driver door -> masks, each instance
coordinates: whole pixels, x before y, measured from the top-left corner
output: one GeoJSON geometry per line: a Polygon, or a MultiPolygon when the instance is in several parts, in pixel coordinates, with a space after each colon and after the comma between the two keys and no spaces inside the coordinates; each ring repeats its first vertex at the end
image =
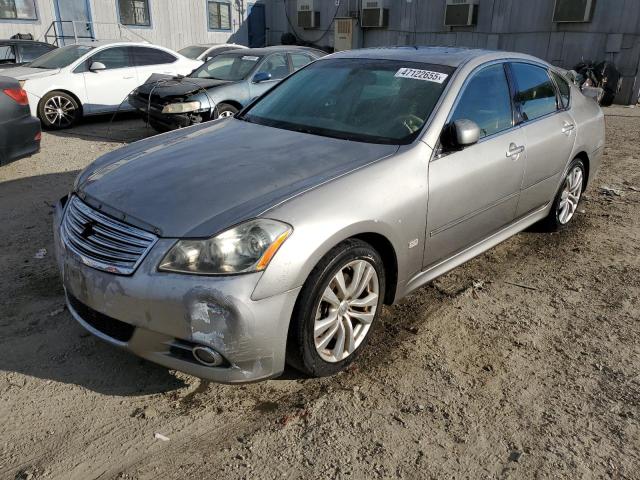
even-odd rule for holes
{"type": "Polygon", "coordinates": [[[271,79],[254,84],[253,79],[250,84],[250,98],[254,98],[258,97],[267,91],[280,81],[289,75],[290,69],[287,54],[285,53],[277,53],[266,57],[256,71],[254,72],[253,77],[259,73],[267,73],[271,75],[271,79]]]}
{"type": "Polygon", "coordinates": [[[87,113],[102,113],[116,111],[120,106],[120,110],[126,110],[131,108],[127,100],[128,94],[138,86],[138,76],[130,54],[130,48],[125,46],[118,46],[102,50],[89,57],[85,63],[80,67],[84,79],[88,102],[83,107],[87,113]],[[107,69],[98,71],[89,71],[90,65],[96,61],[104,64],[107,69]]]}
{"type": "Polygon", "coordinates": [[[428,268],[485,239],[514,220],[525,168],[524,135],[521,128],[513,128],[514,120],[509,83],[502,62],[484,67],[472,74],[459,96],[451,114],[449,122],[461,119],[468,119],[477,123],[481,131],[479,142],[461,150],[441,153],[430,161],[428,175],[429,191],[427,225],[427,238],[425,244],[424,267],[428,268]]]}

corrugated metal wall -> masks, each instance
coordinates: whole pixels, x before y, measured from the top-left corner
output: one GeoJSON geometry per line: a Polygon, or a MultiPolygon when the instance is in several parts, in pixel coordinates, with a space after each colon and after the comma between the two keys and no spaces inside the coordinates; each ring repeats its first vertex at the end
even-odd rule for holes
{"type": "MultiPolygon", "coordinates": [[[[199,43],[223,43],[230,39],[238,43],[247,44],[246,21],[246,8],[249,2],[245,0],[231,0],[233,24],[232,32],[220,32],[208,31],[206,0],[149,0],[151,12],[151,27],[126,27],[132,32],[148,41],[174,49],[178,49],[190,44],[199,43]]],[[[31,33],[36,39],[42,38],[53,21],[57,20],[55,10],[55,0],[36,0],[38,21],[0,21],[0,38],[8,38],[16,33],[31,33]]],[[[117,0],[90,0],[91,13],[96,37],[100,39],[119,39],[117,0]]],[[[132,39],[137,37],[130,35],[132,39]]]]}
{"type": "MultiPolygon", "coordinates": [[[[572,23],[554,24],[552,20],[554,0],[480,0],[477,25],[470,27],[444,27],[444,15],[446,0],[386,0],[389,11],[389,27],[382,29],[365,29],[363,37],[363,47],[412,44],[427,45],[444,45],[507,50],[529,53],[565,68],[570,68],[583,59],[606,60],[613,61],[624,77],[623,88],[617,99],[618,103],[635,103],[638,98],[638,72],[640,56],[640,0],[597,0],[592,21],[587,23],[572,23]]],[[[296,34],[303,40],[314,40],[321,36],[319,45],[333,46],[333,28],[329,25],[334,16],[348,16],[349,11],[358,11],[360,0],[315,0],[315,8],[321,12],[321,26],[316,29],[303,29],[296,26],[297,0],[266,0],[267,8],[268,39],[271,44],[279,44],[282,33],[292,31],[285,14],[285,4],[296,34]]]]}

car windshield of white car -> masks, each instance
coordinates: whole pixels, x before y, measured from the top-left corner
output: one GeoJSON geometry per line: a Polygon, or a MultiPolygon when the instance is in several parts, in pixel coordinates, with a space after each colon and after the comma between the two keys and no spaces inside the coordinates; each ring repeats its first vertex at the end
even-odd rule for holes
{"type": "Polygon", "coordinates": [[[188,76],[195,78],[215,79],[219,80],[236,81],[244,79],[254,68],[262,57],[254,55],[223,55],[216,56],[216,57],[203,65],[188,76]]]}
{"type": "Polygon", "coordinates": [[[83,56],[93,49],[95,47],[84,45],[71,45],[50,51],[28,65],[32,68],[51,69],[64,68],[83,56]]]}
{"type": "Polygon", "coordinates": [[[330,59],[315,62],[289,77],[264,96],[240,118],[254,123],[319,135],[372,143],[399,144],[410,144],[419,134],[430,116],[454,69],[446,66],[394,60],[356,59],[330,59]]]}
{"type": "Polygon", "coordinates": [[[196,59],[210,47],[204,46],[199,46],[195,45],[193,46],[189,46],[182,49],[177,52],[188,58],[192,59],[196,59]]]}

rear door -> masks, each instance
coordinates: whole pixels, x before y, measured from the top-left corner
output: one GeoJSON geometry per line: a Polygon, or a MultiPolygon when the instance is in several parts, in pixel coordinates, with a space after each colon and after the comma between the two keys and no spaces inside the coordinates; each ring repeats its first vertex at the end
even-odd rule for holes
{"type": "Polygon", "coordinates": [[[517,90],[514,100],[522,123],[521,125],[527,146],[526,165],[520,202],[517,215],[521,216],[546,204],[554,198],[561,176],[571,156],[576,138],[575,122],[568,111],[568,107],[560,96],[547,68],[529,63],[513,62],[510,67],[517,90]]]}
{"type": "Polygon", "coordinates": [[[510,87],[504,63],[497,63],[481,67],[471,74],[458,97],[450,115],[448,123],[461,119],[473,120],[481,128],[480,142],[458,151],[443,152],[431,159],[428,176],[429,190],[427,222],[427,238],[425,244],[424,267],[433,266],[496,232],[514,220],[524,171],[525,145],[523,132],[515,126],[510,87]]]}
{"type": "Polygon", "coordinates": [[[136,68],[139,84],[143,84],[151,75],[156,74],[177,75],[177,57],[166,51],[151,47],[143,46],[135,46],[131,48],[133,57],[133,61],[136,68]]]}
{"type": "Polygon", "coordinates": [[[286,53],[275,53],[277,54],[272,54],[263,59],[261,64],[254,73],[254,76],[260,73],[267,73],[272,76],[269,80],[258,83],[250,82],[250,95],[252,99],[261,95],[290,74],[289,60],[286,53]]]}
{"type": "Polygon", "coordinates": [[[125,46],[114,46],[99,51],[92,55],[80,66],[76,68],[75,72],[81,72],[84,77],[88,101],[83,107],[86,112],[91,114],[114,111],[119,108],[124,109],[130,108],[127,100],[128,94],[136,88],[139,84],[136,70],[132,63],[129,47],[125,46]],[[99,62],[105,65],[106,69],[99,71],[89,71],[90,65],[95,62],[99,62]]]}

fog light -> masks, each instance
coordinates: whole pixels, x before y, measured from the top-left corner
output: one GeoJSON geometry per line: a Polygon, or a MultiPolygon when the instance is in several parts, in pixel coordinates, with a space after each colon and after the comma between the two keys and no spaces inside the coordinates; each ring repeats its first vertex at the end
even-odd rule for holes
{"type": "Polygon", "coordinates": [[[220,366],[223,362],[223,357],[219,353],[212,349],[213,348],[198,345],[192,348],[192,353],[195,359],[200,363],[206,366],[220,366]]]}

